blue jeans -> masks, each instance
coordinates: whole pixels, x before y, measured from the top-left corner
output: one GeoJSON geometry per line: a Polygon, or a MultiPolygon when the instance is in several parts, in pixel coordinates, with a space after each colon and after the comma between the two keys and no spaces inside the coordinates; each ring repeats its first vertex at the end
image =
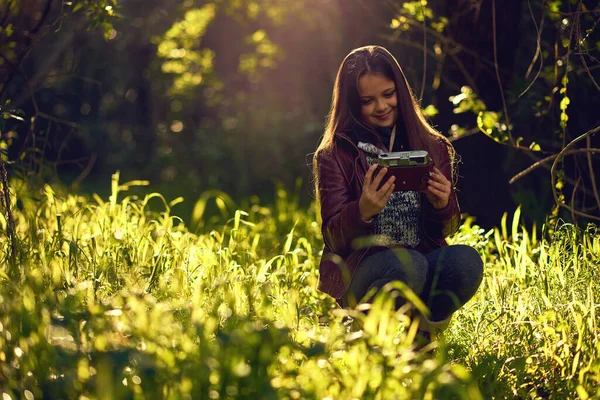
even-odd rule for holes
{"type": "MultiPolygon", "coordinates": [[[[345,307],[359,301],[373,288],[380,289],[387,283],[398,280],[404,282],[425,304],[431,312],[429,319],[434,322],[446,319],[468,301],[476,292],[482,280],[483,272],[483,262],[476,250],[469,246],[463,245],[453,245],[440,248],[424,255],[415,250],[402,248],[384,250],[366,258],[360,263],[342,302],[345,307]]],[[[396,300],[396,310],[405,303],[405,299],[400,296],[396,300]]]]}

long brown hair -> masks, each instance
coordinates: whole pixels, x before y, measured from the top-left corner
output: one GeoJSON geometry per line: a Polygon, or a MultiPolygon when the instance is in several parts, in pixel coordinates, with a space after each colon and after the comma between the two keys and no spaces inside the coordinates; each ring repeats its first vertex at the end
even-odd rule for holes
{"type": "Polygon", "coordinates": [[[319,153],[333,148],[337,131],[350,134],[358,127],[369,130],[375,135],[375,129],[362,121],[361,112],[361,103],[358,90],[358,82],[361,77],[369,73],[381,74],[395,83],[399,109],[397,125],[397,134],[406,135],[411,150],[426,150],[438,166],[441,157],[437,153],[435,143],[440,140],[447,144],[451,163],[454,164],[455,153],[449,141],[428,123],[407,81],[406,77],[394,56],[386,49],[380,46],[365,46],[353,50],[344,59],[338,71],[334,85],[331,108],[327,118],[324,134],[313,159],[315,186],[318,193],[318,166],[316,162],[319,153]]]}

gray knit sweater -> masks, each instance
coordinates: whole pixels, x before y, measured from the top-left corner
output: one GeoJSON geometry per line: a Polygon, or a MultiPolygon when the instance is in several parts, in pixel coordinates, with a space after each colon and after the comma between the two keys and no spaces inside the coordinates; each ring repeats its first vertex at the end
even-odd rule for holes
{"type": "MultiPolygon", "coordinates": [[[[374,234],[377,235],[377,244],[390,245],[398,244],[410,247],[416,247],[419,243],[420,239],[419,224],[421,209],[421,197],[419,192],[413,191],[400,191],[392,193],[386,205],[380,213],[374,217],[374,234]]],[[[369,166],[377,163],[378,150],[374,146],[366,145],[359,143],[359,146],[365,153],[369,166]]]]}

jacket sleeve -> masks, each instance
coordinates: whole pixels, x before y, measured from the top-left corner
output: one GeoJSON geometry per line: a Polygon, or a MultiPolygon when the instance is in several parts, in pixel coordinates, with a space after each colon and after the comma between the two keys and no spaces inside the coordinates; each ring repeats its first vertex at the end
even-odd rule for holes
{"type": "Polygon", "coordinates": [[[447,206],[442,209],[435,209],[428,200],[425,199],[425,210],[424,229],[429,237],[437,239],[442,239],[455,233],[459,228],[461,221],[460,209],[455,191],[453,171],[451,163],[450,151],[452,151],[451,144],[440,141],[438,147],[440,154],[440,163],[437,167],[452,184],[450,197],[447,206]]]}
{"type": "Polygon", "coordinates": [[[346,179],[338,161],[331,150],[317,153],[315,160],[318,173],[318,187],[322,220],[322,233],[325,243],[333,252],[343,256],[351,251],[352,241],[358,237],[367,235],[373,230],[373,223],[364,221],[360,216],[359,205],[359,199],[353,196],[350,184],[346,179]]]}

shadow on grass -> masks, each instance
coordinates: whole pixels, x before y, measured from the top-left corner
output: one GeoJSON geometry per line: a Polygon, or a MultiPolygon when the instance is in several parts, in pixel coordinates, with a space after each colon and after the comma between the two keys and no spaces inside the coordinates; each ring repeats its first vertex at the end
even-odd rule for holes
{"type": "Polygon", "coordinates": [[[483,399],[500,398],[518,398],[513,391],[512,385],[506,381],[506,374],[503,378],[499,377],[506,360],[494,354],[486,353],[480,353],[475,359],[471,359],[467,364],[466,360],[469,355],[469,348],[463,343],[455,343],[451,342],[446,344],[446,350],[450,361],[454,362],[458,362],[467,366],[477,383],[483,399]]]}

